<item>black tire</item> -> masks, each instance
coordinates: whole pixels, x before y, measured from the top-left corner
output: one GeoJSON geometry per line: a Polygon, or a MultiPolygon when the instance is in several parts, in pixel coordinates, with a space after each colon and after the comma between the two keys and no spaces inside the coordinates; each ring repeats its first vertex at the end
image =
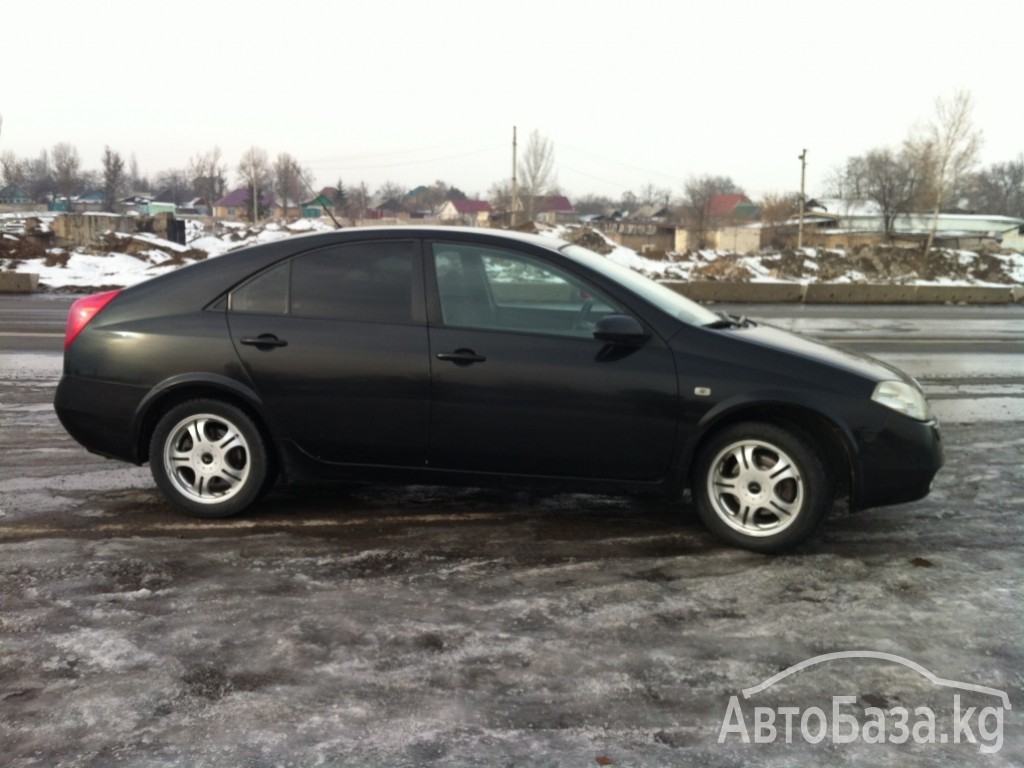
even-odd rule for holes
{"type": "Polygon", "coordinates": [[[242,512],[271,487],[275,475],[264,439],[252,418],[236,406],[214,399],[197,399],[178,404],[162,416],[153,432],[150,445],[150,466],[155,482],[168,499],[191,515],[202,518],[226,518],[242,512]]]}
{"type": "Polygon", "coordinates": [[[762,422],[734,424],[713,435],[702,447],[692,475],[692,491],[698,512],[705,526],[720,539],[730,544],[762,553],[775,553],[794,547],[805,540],[814,532],[831,508],[834,500],[834,485],[831,471],[810,439],[797,428],[762,422]]]}

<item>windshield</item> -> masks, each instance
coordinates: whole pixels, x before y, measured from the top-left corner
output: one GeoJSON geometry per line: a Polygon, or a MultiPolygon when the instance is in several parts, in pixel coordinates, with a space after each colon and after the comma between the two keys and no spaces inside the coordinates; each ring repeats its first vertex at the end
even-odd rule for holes
{"type": "Polygon", "coordinates": [[[560,248],[561,252],[623,285],[671,316],[687,324],[698,326],[708,325],[721,320],[719,316],[671,289],[629,268],[616,263],[581,246],[571,244],[560,248]]]}

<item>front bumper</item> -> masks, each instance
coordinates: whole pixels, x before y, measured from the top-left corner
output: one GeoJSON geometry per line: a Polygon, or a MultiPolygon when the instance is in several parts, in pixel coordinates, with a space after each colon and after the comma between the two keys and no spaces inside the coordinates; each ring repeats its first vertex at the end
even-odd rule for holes
{"type": "Polygon", "coordinates": [[[884,429],[877,431],[866,431],[858,435],[859,469],[851,498],[851,509],[860,509],[904,503],[921,499],[928,495],[935,477],[944,463],[944,453],[939,425],[936,421],[920,422],[895,414],[887,422],[884,429]]]}

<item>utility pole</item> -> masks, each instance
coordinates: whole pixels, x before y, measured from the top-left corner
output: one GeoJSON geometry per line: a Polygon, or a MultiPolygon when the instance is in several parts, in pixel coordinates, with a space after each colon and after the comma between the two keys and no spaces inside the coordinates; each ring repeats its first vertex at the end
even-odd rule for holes
{"type": "Polygon", "coordinates": [[[516,212],[518,203],[517,182],[517,128],[513,125],[512,158],[512,181],[511,202],[510,225],[513,229],[516,225],[516,212]]]}
{"type": "Polygon", "coordinates": [[[805,147],[798,159],[801,161],[801,181],[799,203],[798,247],[798,249],[802,249],[803,245],[804,214],[805,212],[805,191],[806,159],[807,151],[805,147]]]}
{"type": "Polygon", "coordinates": [[[257,224],[258,210],[257,192],[256,171],[255,157],[253,157],[251,165],[252,183],[252,224],[254,228],[257,224]]]}

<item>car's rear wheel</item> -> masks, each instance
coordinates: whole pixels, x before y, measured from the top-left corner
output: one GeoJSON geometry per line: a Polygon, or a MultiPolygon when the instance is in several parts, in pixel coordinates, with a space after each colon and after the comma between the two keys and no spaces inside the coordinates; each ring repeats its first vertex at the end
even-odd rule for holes
{"type": "Polygon", "coordinates": [[[759,552],[778,552],[796,545],[811,535],[831,508],[834,493],[831,473],[808,438],[796,428],[761,422],[750,422],[733,425],[714,435],[703,447],[697,461],[692,490],[699,515],[707,527],[717,536],[726,542],[759,552]]]}
{"type": "Polygon", "coordinates": [[[265,442],[254,421],[238,407],[216,400],[198,399],[182,403],[170,409],[159,421],[153,433],[150,446],[151,471],[158,486],[170,500],[194,516],[206,518],[220,518],[238,514],[256,500],[269,485],[271,470],[265,442]]]}

